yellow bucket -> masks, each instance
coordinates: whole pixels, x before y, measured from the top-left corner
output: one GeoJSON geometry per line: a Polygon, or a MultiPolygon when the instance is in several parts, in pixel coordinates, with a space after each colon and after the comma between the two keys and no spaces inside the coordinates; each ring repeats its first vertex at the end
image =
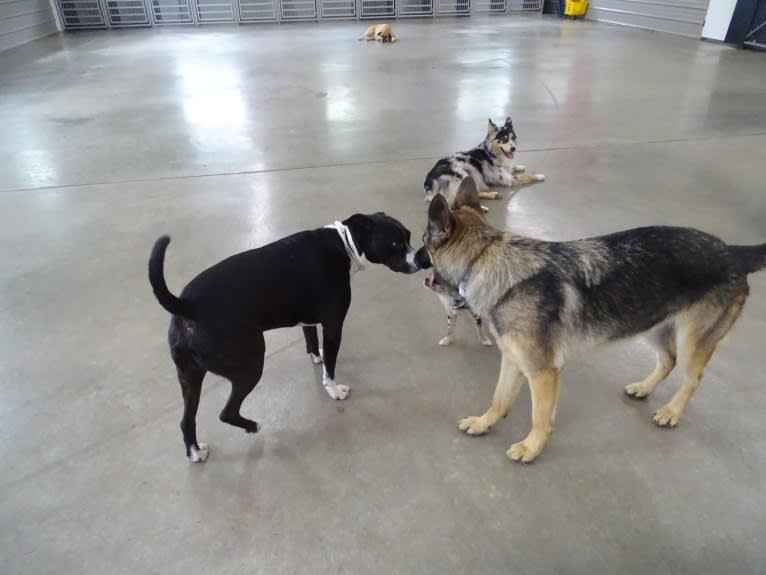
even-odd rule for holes
{"type": "Polygon", "coordinates": [[[573,17],[582,16],[587,12],[588,4],[588,0],[566,0],[565,11],[564,15],[573,17]]]}

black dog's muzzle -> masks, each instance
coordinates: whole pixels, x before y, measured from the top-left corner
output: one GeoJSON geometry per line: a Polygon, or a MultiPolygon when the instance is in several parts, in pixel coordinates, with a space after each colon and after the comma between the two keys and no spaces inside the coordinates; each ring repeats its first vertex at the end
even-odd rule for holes
{"type": "Polygon", "coordinates": [[[429,255],[424,244],[416,253],[414,260],[415,264],[421,269],[428,269],[432,267],[432,263],[429,255]]]}

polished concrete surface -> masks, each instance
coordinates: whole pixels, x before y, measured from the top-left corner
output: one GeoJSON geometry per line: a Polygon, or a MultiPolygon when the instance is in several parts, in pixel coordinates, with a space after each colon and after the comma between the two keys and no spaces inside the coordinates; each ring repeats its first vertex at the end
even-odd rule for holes
{"type": "Polygon", "coordinates": [[[180,433],[181,398],[164,339],[169,318],[152,297],[144,272],[151,243],[163,232],[173,236],[166,264],[167,280],[176,292],[197,272],[226,255],[360,211],[384,210],[401,218],[418,238],[424,226],[421,180],[437,157],[480,141],[487,118],[513,114],[520,137],[519,161],[547,175],[547,181],[491,206],[491,221],[522,233],[563,240],[649,223],[692,225],[738,243],[765,242],[766,62],[763,55],[671,36],[536,17],[396,22],[401,42],[386,46],[356,42],[360,23],[141,30],[51,37],[0,55],[0,457],[0,574],[164,573],[348,574],[755,573],[766,571],[766,405],[765,380],[766,274],[752,277],[752,296],[729,341],[715,356],[678,429],[658,430],[650,419],[679,383],[677,373],[645,403],[624,398],[621,387],[651,370],[652,354],[638,343],[623,343],[577,356],[565,368],[556,434],[534,466],[511,464],[504,451],[528,431],[530,406],[526,389],[511,414],[485,438],[470,438],[457,431],[457,418],[482,412],[490,400],[499,364],[497,350],[480,347],[463,319],[453,348],[438,348],[446,319],[436,299],[420,286],[422,278],[372,269],[357,275],[337,376],[354,390],[348,401],[333,403],[321,389],[319,371],[308,362],[298,328],[269,333],[265,375],[243,408],[263,429],[252,437],[217,421],[229,385],[209,375],[198,419],[199,436],[212,447],[207,463],[192,466],[184,457],[180,433]]]}

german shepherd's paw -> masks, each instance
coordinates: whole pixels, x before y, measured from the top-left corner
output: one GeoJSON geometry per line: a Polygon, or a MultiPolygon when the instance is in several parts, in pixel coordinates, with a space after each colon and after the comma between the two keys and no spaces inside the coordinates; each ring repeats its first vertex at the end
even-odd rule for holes
{"type": "Polygon", "coordinates": [[[652,420],[659,426],[672,428],[676,426],[680,420],[681,414],[667,404],[656,411],[652,420]]]}
{"type": "Polygon", "coordinates": [[[643,384],[643,382],[635,382],[626,386],[624,389],[625,394],[630,397],[634,399],[645,399],[650,395],[652,390],[646,388],[643,384]]]}
{"type": "Polygon", "coordinates": [[[491,427],[491,425],[487,424],[483,418],[479,416],[470,416],[472,417],[467,417],[459,421],[458,425],[460,430],[470,435],[478,436],[487,433],[491,427]]]}
{"type": "Polygon", "coordinates": [[[529,463],[533,462],[540,453],[541,449],[533,449],[527,444],[526,440],[511,445],[510,449],[506,453],[508,458],[516,462],[529,463]]]}
{"type": "Polygon", "coordinates": [[[193,446],[190,447],[188,458],[192,463],[204,462],[207,458],[209,454],[209,449],[207,444],[203,443],[199,443],[197,449],[193,446]]]}

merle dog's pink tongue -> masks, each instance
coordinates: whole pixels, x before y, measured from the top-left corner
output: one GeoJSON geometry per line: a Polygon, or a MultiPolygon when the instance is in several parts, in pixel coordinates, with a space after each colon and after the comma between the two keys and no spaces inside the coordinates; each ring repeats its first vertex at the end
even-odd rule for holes
{"type": "Polygon", "coordinates": [[[428,276],[427,281],[429,287],[433,287],[435,280],[435,273],[433,272],[428,276]]]}

